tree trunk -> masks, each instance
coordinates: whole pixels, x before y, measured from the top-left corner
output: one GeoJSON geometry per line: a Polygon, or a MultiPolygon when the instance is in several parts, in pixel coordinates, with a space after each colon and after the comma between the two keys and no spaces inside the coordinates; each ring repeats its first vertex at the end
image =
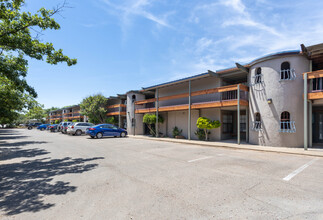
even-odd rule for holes
{"type": "Polygon", "coordinates": [[[205,141],[209,140],[208,139],[208,133],[207,129],[204,129],[205,135],[205,141]]]}
{"type": "Polygon", "coordinates": [[[154,135],[155,135],[155,133],[152,128],[150,124],[147,124],[147,125],[149,129],[151,134],[154,135]]]}

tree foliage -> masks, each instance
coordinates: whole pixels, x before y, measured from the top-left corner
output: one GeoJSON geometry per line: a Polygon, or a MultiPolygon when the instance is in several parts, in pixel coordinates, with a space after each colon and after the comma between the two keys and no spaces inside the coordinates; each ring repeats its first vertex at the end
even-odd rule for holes
{"type": "MultiPolygon", "coordinates": [[[[156,135],[156,132],[154,126],[156,123],[157,118],[156,114],[145,114],[143,118],[143,123],[147,124],[148,129],[150,130],[150,134],[154,136],[156,135]]],[[[158,123],[163,123],[164,121],[163,117],[160,115],[158,115],[158,123]]]]}
{"type": "Polygon", "coordinates": [[[118,124],[118,119],[116,117],[112,116],[107,118],[106,119],[106,123],[116,125],[118,124]]]}
{"type": "Polygon", "coordinates": [[[24,93],[17,89],[15,85],[9,80],[6,77],[0,76],[0,124],[10,124],[19,117],[19,112],[23,111],[24,109],[28,109],[32,108],[37,105],[37,102],[31,95],[24,93]]]}
{"type": "Polygon", "coordinates": [[[36,119],[37,121],[41,121],[43,122],[47,115],[43,105],[37,104],[26,113],[26,117],[29,119],[36,119]]]}
{"type": "Polygon", "coordinates": [[[105,123],[107,116],[106,117],[107,109],[106,110],[107,102],[107,98],[105,98],[102,94],[98,94],[96,95],[90,96],[86,98],[84,98],[80,104],[81,112],[81,114],[85,115],[89,117],[89,121],[95,124],[101,123],[105,123]]]}
{"type": "Polygon", "coordinates": [[[55,49],[52,43],[48,42],[41,42],[39,39],[39,33],[48,29],[60,30],[60,25],[54,20],[53,16],[61,11],[65,7],[65,3],[57,7],[52,10],[48,10],[44,8],[39,9],[34,15],[29,12],[23,12],[22,8],[24,4],[25,0],[1,0],[0,3],[0,76],[6,77],[20,92],[26,92],[36,98],[37,94],[33,88],[27,84],[25,78],[27,74],[28,62],[25,57],[33,58],[38,60],[42,60],[46,59],[46,62],[50,64],[56,64],[62,62],[66,62],[68,66],[76,64],[76,59],[70,59],[68,56],[64,55],[62,49],[55,49]]]}
{"type": "Polygon", "coordinates": [[[205,140],[208,140],[208,134],[210,133],[209,130],[220,127],[221,125],[221,123],[217,120],[211,120],[205,117],[199,117],[197,121],[197,124],[196,124],[199,129],[203,129],[205,133],[205,140]]]}

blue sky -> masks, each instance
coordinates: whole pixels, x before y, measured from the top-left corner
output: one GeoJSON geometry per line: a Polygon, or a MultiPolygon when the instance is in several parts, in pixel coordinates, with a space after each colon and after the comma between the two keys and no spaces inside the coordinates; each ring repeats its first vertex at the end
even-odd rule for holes
{"type": "MultiPolygon", "coordinates": [[[[61,31],[45,31],[41,38],[45,41],[53,42],[56,48],[62,48],[67,55],[78,60],[78,65],[69,68],[66,64],[52,65],[40,61],[30,60],[27,79],[30,85],[34,86],[38,94],[38,101],[48,107],[55,106],[59,107],[80,103],[86,96],[98,93],[108,96],[119,94],[164,82],[213,70],[233,67],[235,62],[247,63],[256,58],[274,52],[299,49],[301,43],[311,45],[323,42],[323,1],[313,0],[300,1],[294,0],[276,1],[260,0],[127,0],[67,0],[70,8],[66,8],[61,14],[55,17],[61,25],[61,31]]],[[[45,1],[41,0],[27,0],[25,9],[34,12],[41,7],[50,9],[64,0],[57,0],[45,1]]]]}

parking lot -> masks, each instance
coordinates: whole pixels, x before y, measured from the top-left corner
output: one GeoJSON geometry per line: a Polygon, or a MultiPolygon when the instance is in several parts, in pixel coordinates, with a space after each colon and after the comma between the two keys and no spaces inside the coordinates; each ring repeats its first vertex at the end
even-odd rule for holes
{"type": "Polygon", "coordinates": [[[87,136],[72,136],[44,131],[21,129],[0,129],[0,219],[213,219],[323,219],[323,158],[253,151],[236,150],[156,141],[127,138],[114,138],[92,139],[87,136]]]}

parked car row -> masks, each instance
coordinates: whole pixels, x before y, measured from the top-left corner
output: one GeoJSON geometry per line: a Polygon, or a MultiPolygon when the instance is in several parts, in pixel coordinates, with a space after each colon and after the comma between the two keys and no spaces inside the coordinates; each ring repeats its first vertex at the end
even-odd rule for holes
{"type": "Polygon", "coordinates": [[[95,125],[91,123],[85,122],[62,122],[58,124],[41,124],[37,125],[37,129],[41,131],[48,130],[51,132],[60,132],[64,134],[67,134],[79,136],[83,134],[89,135],[92,138],[97,138],[99,139],[106,136],[119,137],[125,137],[127,136],[127,132],[125,129],[119,128],[117,126],[110,124],[103,124],[95,125]]]}

